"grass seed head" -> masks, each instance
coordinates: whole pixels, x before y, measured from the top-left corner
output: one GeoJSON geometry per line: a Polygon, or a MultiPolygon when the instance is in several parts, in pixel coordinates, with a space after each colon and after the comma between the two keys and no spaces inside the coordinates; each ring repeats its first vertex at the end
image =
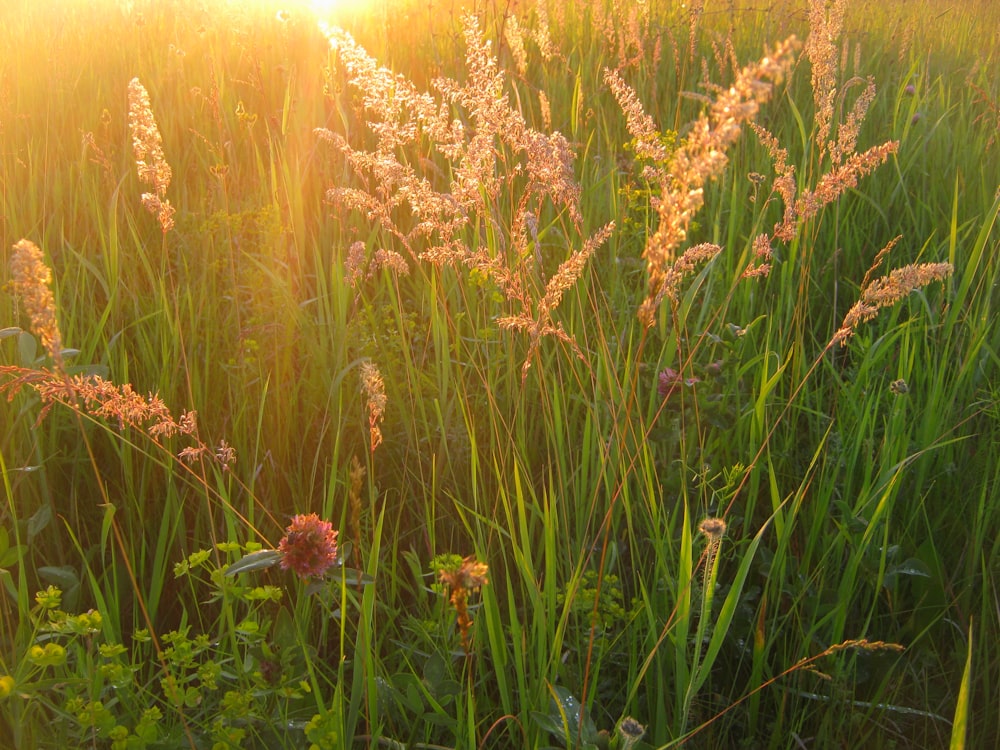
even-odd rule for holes
{"type": "Polygon", "coordinates": [[[42,251],[33,242],[23,239],[13,246],[14,251],[10,263],[13,290],[20,298],[23,306],[31,322],[31,327],[57,366],[61,368],[62,360],[61,354],[62,344],[54,298],[51,290],[52,276],[51,269],[46,265],[42,251]]]}

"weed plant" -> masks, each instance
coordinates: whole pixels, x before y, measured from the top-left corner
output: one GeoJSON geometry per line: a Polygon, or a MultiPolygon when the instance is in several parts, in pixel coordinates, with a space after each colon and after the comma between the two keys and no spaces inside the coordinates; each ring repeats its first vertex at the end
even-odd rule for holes
{"type": "Polygon", "coordinates": [[[15,0],[0,8],[0,166],[4,284],[0,292],[0,746],[16,748],[611,748],[992,747],[1000,743],[997,578],[1000,568],[1000,328],[997,324],[1000,190],[1000,15],[994,3],[787,1],[770,4],[585,0],[472,4],[376,0],[319,14],[293,4],[133,0],[85,5],[15,0]]]}

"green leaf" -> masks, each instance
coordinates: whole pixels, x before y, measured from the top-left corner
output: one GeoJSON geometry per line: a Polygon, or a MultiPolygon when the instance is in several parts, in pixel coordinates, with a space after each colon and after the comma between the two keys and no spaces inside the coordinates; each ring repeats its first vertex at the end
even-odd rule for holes
{"type": "Polygon", "coordinates": [[[20,362],[23,367],[30,367],[35,364],[37,356],[37,340],[29,333],[22,331],[18,338],[18,345],[20,362]]]}
{"type": "Polygon", "coordinates": [[[53,516],[51,506],[47,503],[43,503],[33,515],[28,519],[27,528],[28,542],[31,542],[33,538],[47,527],[51,521],[53,516]]]}
{"type": "Polygon", "coordinates": [[[971,686],[973,641],[973,628],[970,620],[967,641],[967,657],[957,700],[950,739],[949,750],[964,750],[966,745],[971,686]]]}
{"type": "Polygon", "coordinates": [[[589,715],[584,715],[582,727],[580,722],[583,706],[568,689],[561,686],[550,686],[550,696],[549,713],[532,712],[532,716],[541,727],[560,739],[566,742],[568,747],[582,750],[591,746],[598,741],[598,732],[589,715]]]}
{"type": "Polygon", "coordinates": [[[19,561],[21,557],[27,549],[27,545],[16,545],[12,547],[8,547],[5,542],[0,551],[0,568],[7,568],[19,561]]]}
{"type": "Polygon", "coordinates": [[[424,667],[424,679],[432,693],[437,693],[441,684],[447,677],[447,671],[445,662],[443,658],[440,654],[434,653],[428,659],[424,667]]]}
{"type": "Polygon", "coordinates": [[[271,567],[280,561],[284,554],[277,550],[260,550],[260,551],[249,553],[229,566],[225,572],[225,576],[234,576],[239,573],[248,572],[271,567]]]}
{"type": "Polygon", "coordinates": [[[55,585],[65,593],[74,589],[80,585],[80,581],[75,569],[69,566],[44,566],[39,568],[37,572],[39,577],[44,581],[55,585]]]}

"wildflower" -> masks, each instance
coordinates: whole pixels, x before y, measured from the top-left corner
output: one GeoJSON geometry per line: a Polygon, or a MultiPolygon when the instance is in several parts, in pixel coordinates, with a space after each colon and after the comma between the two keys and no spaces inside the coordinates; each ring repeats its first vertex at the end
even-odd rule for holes
{"type": "Polygon", "coordinates": [[[450,602],[455,610],[463,649],[468,656],[470,652],[470,644],[469,633],[472,623],[472,619],[468,612],[467,604],[469,595],[488,583],[488,564],[477,560],[473,555],[463,559],[459,565],[443,568],[438,571],[439,581],[449,588],[450,594],[450,602]]]}
{"type": "Polygon", "coordinates": [[[701,380],[697,377],[693,376],[686,379],[682,377],[681,373],[671,368],[667,367],[659,373],[658,378],[657,392],[661,399],[665,399],[669,397],[678,386],[682,384],[691,387],[701,380]]]}
{"type": "Polygon", "coordinates": [[[41,250],[33,242],[23,239],[13,246],[14,251],[10,263],[13,289],[19,296],[31,322],[32,329],[38,336],[43,346],[57,364],[61,364],[61,337],[57,321],[54,297],[50,288],[52,280],[52,272],[46,264],[41,250]]]}
{"type": "Polygon", "coordinates": [[[916,94],[916,89],[913,84],[909,84],[905,87],[904,91],[908,96],[912,96],[916,94]]]}
{"type": "Polygon", "coordinates": [[[49,610],[53,610],[58,609],[61,604],[62,591],[55,586],[51,585],[43,591],[36,592],[35,600],[38,605],[44,609],[49,610]]]}
{"type": "Polygon", "coordinates": [[[890,384],[890,391],[895,395],[903,395],[909,392],[909,388],[908,385],[904,379],[897,379],[890,384]]]}
{"type": "Polygon", "coordinates": [[[699,531],[706,536],[711,543],[718,542],[724,535],[727,528],[727,524],[723,519],[715,517],[711,517],[703,520],[699,526],[699,531]]]}
{"type": "Polygon", "coordinates": [[[44,647],[40,645],[35,645],[30,648],[28,652],[28,660],[33,664],[40,667],[53,666],[60,666],[66,662],[66,651],[64,647],[54,642],[49,642],[44,647]]]}
{"type": "Polygon", "coordinates": [[[337,561],[337,533],[329,522],[323,521],[314,513],[295,515],[279,544],[278,551],[282,553],[280,567],[286,570],[291,569],[303,579],[314,577],[322,577],[337,561]]]}
{"type": "Polygon", "coordinates": [[[619,747],[623,750],[628,750],[638,743],[645,734],[646,728],[632,717],[625,717],[618,726],[618,735],[620,742],[619,747]]]}
{"type": "Polygon", "coordinates": [[[3,675],[0,679],[0,700],[9,697],[13,692],[15,685],[15,679],[10,675],[3,675]]]}

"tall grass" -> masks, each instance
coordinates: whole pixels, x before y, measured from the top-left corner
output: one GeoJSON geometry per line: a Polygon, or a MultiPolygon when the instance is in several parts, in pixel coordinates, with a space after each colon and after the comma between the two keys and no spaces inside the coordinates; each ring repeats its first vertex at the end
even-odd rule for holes
{"type": "Polygon", "coordinates": [[[347,7],[325,20],[294,6],[150,1],[87,6],[18,2],[0,9],[0,175],[3,185],[0,467],[5,502],[0,517],[0,743],[14,747],[614,747],[991,746],[1000,740],[995,686],[997,622],[998,252],[997,11],[987,2],[941,11],[935,3],[785,3],[775,7],[590,1],[457,5],[392,2],[347,7]],[[313,512],[339,532],[307,573],[293,564],[313,512]]]}

